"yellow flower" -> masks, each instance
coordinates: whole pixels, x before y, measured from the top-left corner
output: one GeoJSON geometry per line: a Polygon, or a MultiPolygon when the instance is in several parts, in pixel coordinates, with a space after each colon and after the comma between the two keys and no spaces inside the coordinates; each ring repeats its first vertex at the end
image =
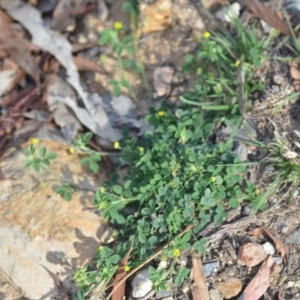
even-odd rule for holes
{"type": "Polygon", "coordinates": [[[259,195],[260,194],[260,190],[258,189],[255,190],[255,195],[259,195]]]}
{"type": "Polygon", "coordinates": [[[240,64],[241,63],[240,60],[237,60],[234,65],[236,66],[234,67],[238,67],[240,64]]]}
{"type": "Polygon", "coordinates": [[[120,22],[115,22],[114,25],[114,29],[117,30],[122,30],[123,28],[123,24],[120,22]]]}
{"type": "Polygon", "coordinates": [[[32,146],[33,145],[37,145],[39,143],[39,139],[35,138],[32,138],[31,141],[32,146]]]}
{"type": "Polygon", "coordinates": [[[108,207],[106,203],[102,202],[98,204],[98,208],[99,210],[103,210],[103,211],[107,210],[108,207]]]}
{"type": "Polygon", "coordinates": [[[138,149],[140,153],[144,153],[144,148],[143,147],[139,147],[138,149]]]}
{"type": "Polygon", "coordinates": [[[102,251],[103,247],[104,246],[99,246],[97,250],[98,254],[99,253],[102,251]]]}
{"type": "Polygon", "coordinates": [[[104,193],[105,192],[105,188],[104,187],[100,187],[100,189],[99,189],[101,193],[104,193]]]}
{"type": "Polygon", "coordinates": [[[210,182],[214,183],[216,180],[216,178],[212,176],[211,178],[210,176],[210,182]]]}
{"type": "Polygon", "coordinates": [[[160,117],[164,117],[165,115],[165,111],[161,110],[157,112],[157,115],[160,117]]]}
{"type": "Polygon", "coordinates": [[[173,186],[174,184],[173,180],[172,182],[171,180],[169,183],[169,186],[173,186]]]}
{"type": "Polygon", "coordinates": [[[70,153],[73,154],[76,152],[74,147],[71,147],[69,150],[70,153]]]}
{"type": "Polygon", "coordinates": [[[201,67],[198,67],[196,71],[197,76],[198,75],[202,74],[203,70],[201,67]]]}
{"type": "Polygon", "coordinates": [[[119,142],[115,142],[113,145],[114,149],[120,149],[121,147],[120,148],[120,143],[119,142]]]}
{"type": "Polygon", "coordinates": [[[178,259],[179,255],[180,257],[181,251],[177,248],[173,250],[173,254],[175,258],[176,256],[178,259]]]}
{"type": "Polygon", "coordinates": [[[207,39],[211,36],[210,32],[206,31],[202,33],[202,37],[206,39],[207,39]]]}
{"type": "Polygon", "coordinates": [[[125,267],[124,265],[124,271],[127,272],[131,269],[130,268],[127,264],[125,267]]]}

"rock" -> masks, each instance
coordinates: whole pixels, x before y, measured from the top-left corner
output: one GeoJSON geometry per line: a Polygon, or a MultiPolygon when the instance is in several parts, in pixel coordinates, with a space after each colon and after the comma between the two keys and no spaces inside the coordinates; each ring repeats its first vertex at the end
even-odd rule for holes
{"type": "Polygon", "coordinates": [[[220,268],[220,264],[219,261],[216,261],[214,262],[203,264],[204,276],[207,277],[211,275],[211,273],[215,272],[216,267],[217,269],[220,268]]]}
{"type": "Polygon", "coordinates": [[[267,242],[262,245],[262,246],[265,252],[269,255],[273,255],[275,252],[275,250],[273,246],[270,242],[267,242]]]}
{"type": "Polygon", "coordinates": [[[242,288],[242,283],[240,279],[236,278],[229,278],[225,281],[227,282],[219,282],[214,284],[214,288],[218,290],[225,299],[229,299],[239,294],[242,288]]]}
{"type": "Polygon", "coordinates": [[[168,262],[163,260],[161,261],[160,261],[158,266],[157,269],[166,269],[168,265],[168,262]]]}
{"type": "Polygon", "coordinates": [[[154,69],[153,74],[153,78],[155,93],[155,98],[159,98],[164,96],[168,96],[170,93],[172,88],[172,84],[175,73],[175,68],[171,65],[164,65],[166,66],[161,66],[154,69]]]}
{"type": "Polygon", "coordinates": [[[161,299],[173,296],[174,292],[174,290],[172,288],[172,281],[170,281],[166,284],[168,284],[169,288],[168,290],[162,290],[156,293],[155,298],[157,299],[161,299]]]}
{"type": "Polygon", "coordinates": [[[224,21],[230,23],[236,18],[240,15],[241,7],[240,3],[236,2],[216,12],[215,16],[222,21],[224,21]]]}
{"type": "Polygon", "coordinates": [[[251,267],[255,266],[264,260],[268,255],[260,244],[254,243],[246,243],[239,249],[238,258],[238,263],[242,265],[245,265],[251,267]]]}
{"type": "Polygon", "coordinates": [[[174,298],[172,297],[168,297],[161,299],[162,300],[174,300],[174,298]]]}
{"type": "Polygon", "coordinates": [[[147,267],[146,269],[142,269],[141,271],[136,274],[132,282],[132,297],[140,299],[145,297],[149,295],[149,294],[153,289],[153,283],[150,281],[149,276],[149,272],[147,267]]]}
{"type": "Polygon", "coordinates": [[[281,230],[282,233],[284,234],[288,233],[289,229],[289,226],[284,226],[281,230]]]}
{"type": "Polygon", "coordinates": [[[21,290],[11,281],[11,279],[4,274],[3,274],[1,270],[0,271],[0,299],[10,300],[17,299],[23,299],[25,298],[22,298],[23,294],[21,290]]]}
{"type": "Polygon", "coordinates": [[[300,242],[300,231],[299,229],[295,231],[291,234],[289,236],[287,239],[287,243],[291,243],[298,244],[299,246],[300,242]]]}
{"type": "Polygon", "coordinates": [[[1,271],[21,290],[23,295],[32,300],[47,299],[58,297],[58,288],[51,274],[56,274],[67,290],[72,291],[74,287],[71,278],[74,271],[85,264],[95,253],[102,242],[107,242],[111,235],[111,231],[105,223],[95,212],[95,207],[90,202],[95,190],[101,186],[104,176],[100,175],[96,177],[82,169],[78,155],[69,155],[67,147],[55,142],[40,142],[36,148],[46,147],[48,152],[56,152],[58,156],[51,165],[52,175],[42,170],[38,174],[31,168],[23,169],[26,158],[23,150],[19,148],[12,148],[2,157],[1,168],[6,178],[15,178],[0,180],[0,201],[1,205],[0,216],[0,261],[1,271]],[[68,181],[78,186],[71,202],[66,201],[53,191],[54,186],[62,185],[62,181],[68,181]]]}
{"type": "Polygon", "coordinates": [[[210,296],[210,299],[213,300],[223,300],[223,298],[219,292],[219,291],[215,289],[211,289],[209,292],[210,296]]]}
{"type": "Polygon", "coordinates": [[[274,264],[275,263],[279,265],[282,264],[283,260],[281,257],[273,257],[274,264]]]}

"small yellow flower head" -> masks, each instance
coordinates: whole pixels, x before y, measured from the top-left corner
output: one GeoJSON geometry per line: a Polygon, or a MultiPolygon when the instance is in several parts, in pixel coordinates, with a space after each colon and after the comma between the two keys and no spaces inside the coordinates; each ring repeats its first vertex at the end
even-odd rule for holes
{"type": "Polygon", "coordinates": [[[131,269],[130,268],[127,264],[125,267],[124,265],[124,271],[127,272],[131,269]]]}
{"type": "Polygon", "coordinates": [[[198,67],[196,71],[196,72],[197,75],[201,75],[203,71],[204,70],[200,67],[198,67]]]}
{"type": "Polygon", "coordinates": [[[97,250],[98,254],[99,253],[102,251],[103,247],[104,246],[99,246],[97,250]]]}
{"type": "Polygon", "coordinates": [[[100,187],[100,192],[103,193],[105,192],[105,188],[104,187],[100,187]]]}
{"type": "Polygon", "coordinates": [[[214,183],[216,180],[216,178],[212,176],[211,178],[210,176],[210,182],[214,183]]]}
{"type": "Polygon", "coordinates": [[[114,29],[117,30],[122,30],[123,28],[123,24],[120,22],[115,22],[114,25],[114,29]]]}
{"type": "Polygon", "coordinates": [[[260,190],[258,189],[255,190],[255,195],[259,195],[260,194],[260,190]]]}
{"type": "Polygon", "coordinates": [[[236,66],[234,67],[238,67],[240,64],[241,63],[240,60],[237,60],[234,65],[236,66]]]}
{"type": "Polygon", "coordinates": [[[143,147],[139,147],[138,149],[141,154],[144,153],[144,148],[143,147]]]}
{"type": "Polygon", "coordinates": [[[161,110],[157,112],[157,115],[160,117],[164,117],[165,115],[165,111],[161,110]]]}
{"type": "Polygon", "coordinates": [[[211,36],[210,32],[206,31],[202,33],[202,37],[206,39],[207,39],[211,36]]]}
{"type": "Polygon", "coordinates": [[[121,149],[120,144],[119,142],[115,142],[113,145],[114,149],[121,149]]]}
{"type": "Polygon", "coordinates": [[[98,209],[103,211],[107,210],[108,207],[106,203],[102,202],[98,204],[98,209]]]}
{"type": "Polygon", "coordinates": [[[76,152],[74,147],[71,147],[69,150],[70,154],[74,154],[76,152]]]}
{"type": "Polygon", "coordinates": [[[179,255],[180,257],[181,251],[177,248],[173,250],[173,254],[175,258],[176,256],[178,259],[179,255]]]}
{"type": "Polygon", "coordinates": [[[217,83],[213,88],[216,93],[218,94],[222,93],[222,88],[221,84],[217,83]]]}
{"type": "Polygon", "coordinates": [[[33,145],[37,145],[39,143],[39,139],[35,138],[32,138],[31,141],[32,146],[33,145]]]}
{"type": "Polygon", "coordinates": [[[171,180],[169,183],[169,186],[173,186],[174,184],[173,180],[172,182],[171,180]]]}

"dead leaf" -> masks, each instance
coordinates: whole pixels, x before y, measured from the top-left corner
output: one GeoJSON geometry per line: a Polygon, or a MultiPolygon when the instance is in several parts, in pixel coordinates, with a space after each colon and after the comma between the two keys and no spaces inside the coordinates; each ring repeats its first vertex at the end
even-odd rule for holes
{"type": "Polygon", "coordinates": [[[290,74],[293,79],[294,79],[293,84],[296,92],[300,90],[300,72],[298,66],[300,57],[297,57],[291,62],[290,67],[290,74]]]}
{"type": "Polygon", "coordinates": [[[272,240],[275,244],[277,251],[279,251],[284,262],[285,264],[287,261],[287,255],[289,251],[288,246],[281,241],[280,239],[275,236],[267,229],[263,227],[259,228],[257,228],[253,230],[248,232],[248,234],[253,235],[261,235],[261,234],[266,237],[272,239],[272,240]]]}
{"type": "Polygon", "coordinates": [[[77,56],[73,57],[74,62],[77,67],[78,70],[80,71],[84,71],[97,72],[102,73],[103,71],[103,70],[99,65],[98,67],[97,63],[85,57],[80,56],[77,56]]]}
{"type": "MultiPolygon", "coordinates": [[[[68,97],[59,96],[57,100],[67,105],[73,110],[77,117],[91,132],[108,141],[115,142],[121,138],[121,134],[112,128],[110,124],[106,113],[102,107],[95,107],[92,100],[88,96],[81,85],[78,71],[72,57],[72,47],[69,41],[62,35],[55,31],[53,31],[43,25],[41,14],[38,10],[20,0],[6,1],[8,0],[0,0],[0,6],[6,10],[9,14],[11,16],[22,24],[32,36],[32,42],[37,45],[42,49],[48,52],[54,56],[66,70],[67,74],[66,78],[69,83],[76,91],[83,101],[85,108],[79,107],[73,100],[68,97]]],[[[94,94],[91,98],[96,97],[94,94]]]]}
{"type": "Polygon", "coordinates": [[[68,26],[75,24],[75,18],[77,14],[80,9],[87,1],[85,0],[60,0],[57,4],[53,13],[53,16],[50,27],[54,30],[59,31],[65,30],[68,26]]]}
{"type": "Polygon", "coordinates": [[[258,0],[243,0],[244,3],[255,16],[263,20],[270,26],[277,29],[282,33],[290,36],[291,34],[288,24],[284,21],[280,19],[277,15],[273,14],[265,5],[258,0]]]}
{"type": "Polygon", "coordinates": [[[252,267],[257,265],[267,258],[267,253],[266,253],[261,245],[256,243],[247,243],[243,245],[242,245],[238,253],[238,263],[242,265],[246,265],[247,266],[252,267]]]}
{"type": "MultiPolygon", "coordinates": [[[[17,70],[4,70],[0,71],[0,97],[5,94],[9,93],[15,86],[25,74],[21,69],[17,70]]],[[[3,105],[2,98],[0,100],[1,105],[3,105]]]]}
{"type": "Polygon", "coordinates": [[[287,245],[283,243],[280,239],[275,236],[267,229],[263,227],[262,226],[263,235],[266,237],[270,237],[268,238],[272,239],[275,244],[277,251],[279,251],[284,262],[285,264],[287,261],[287,256],[289,252],[289,249],[287,245]]]}
{"type": "Polygon", "coordinates": [[[284,298],[280,293],[279,291],[277,294],[277,296],[278,300],[286,300],[284,298]]]}
{"type": "Polygon", "coordinates": [[[254,277],[246,288],[244,292],[244,300],[258,300],[265,293],[269,286],[269,276],[272,269],[273,264],[273,259],[270,255],[267,260],[263,263],[257,274],[254,277]]]}
{"type": "Polygon", "coordinates": [[[72,53],[76,53],[84,50],[92,48],[99,45],[99,43],[97,40],[93,42],[88,42],[83,44],[77,43],[72,44],[72,53]]]}
{"type": "Polygon", "coordinates": [[[206,279],[204,275],[203,267],[201,259],[197,256],[193,256],[192,262],[193,264],[193,276],[194,282],[192,285],[191,291],[192,291],[193,300],[210,300],[210,298],[208,290],[206,283],[206,279]]]}
{"type": "Polygon", "coordinates": [[[55,74],[49,74],[46,78],[47,87],[45,95],[50,111],[53,112],[53,117],[55,122],[61,129],[61,131],[65,139],[70,143],[73,141],[79,130],[82,130],[82,126],[71,110],[64,104],[57,101],[56,96],[61,95],[72,98],[75,103],[76,96],[75,92],[70,85],[57,75],[55,74]]]}
{"type": "Polygon", "coordinates": [[[248,231],[248,234],[254,236],[258,236],[262,235],[262,229],[259,227],[256,228],[250,231],[248,231]]]}
{"type": "Polygon", "coordinates": [[[121,280],[126,276],[126,272],[124,269],[125,266],[127,266],[129,256],[132,250],[133,243],[131,243],[131,247],[130,248],[121,262],[119,266],[114,280],[113,287],[114,292],[113,292],[112,296],[112,300],[122,300],[124,299],[125,289],[126,280],[125,280],[119,285],[118,285],[120,280],[121,280]]]}
{"type": "Polygon", "coordinates": [[[4,12],[0,9],[0,42],[4,47],[6,51],[10,56],[27,74],[31,75],[34,80],[38,83],[39,81],[39,69],[36,63],[34,58],[27,49],[24,39],[21,38],[20,35],[15,32],[12,28],[10,23],[6,20],[4,12]]]}

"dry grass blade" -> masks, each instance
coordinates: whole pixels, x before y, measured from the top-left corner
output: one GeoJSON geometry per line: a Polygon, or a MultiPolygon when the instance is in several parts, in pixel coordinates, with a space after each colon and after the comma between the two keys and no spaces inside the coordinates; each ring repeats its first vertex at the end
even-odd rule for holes
{"type": "Polygon", "coordinates": [[[194,256],[192,260],[193,266],[193,272],[194,282],[191,289],[193,298],[193,300],[210,300],[210,298],[206,283],[206,279],[204,275],[203,266],[200,257],[194,256]]]}
{"type": "Polygon", "coordinates": [[[277,29],[282,33],[287,35],[291,35],[291,33],[288,24],[270,11],[265,5],[258,0],[243,0],[244,4],[251,10],[253,14],[263,20],[270,26],[277,29]]]}
{"type": "Polygon", "coordinates": [[[64,30],[70,25],[74,24],[76,16],[81,7],[81,6],[85,4],[86,0],[74,0],[68,1],[64,0],[60,0],[56,6],[56,7],[53,13],[53,18],[51,22],[51,29],[58,31],[60,31],[64,30]]]}
{"type": "Polygon", "coordinates": [[[114,291],[112,295],[112,300],[123,300],[125,292],[125,287],[126,281],[124,280],[117,288],[117,285],[121,279],[122,280],[126,275],[125,266],[127,266],[129,256],[132,250],[133,243],[131,243],[131,246],[129,250],[121,262],[119,267],[118,268],[117,272],[113,285],[113,289],[114,291]]]}

